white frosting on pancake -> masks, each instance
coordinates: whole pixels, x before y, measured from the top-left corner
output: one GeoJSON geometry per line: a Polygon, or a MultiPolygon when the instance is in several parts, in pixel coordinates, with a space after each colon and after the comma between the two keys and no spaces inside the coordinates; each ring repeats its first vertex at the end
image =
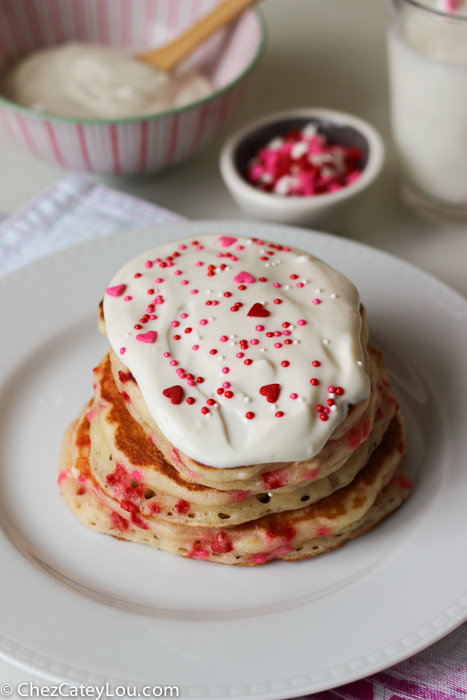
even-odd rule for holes
{"type": "Polygon", "coordinates": [[[349,404],[355,404],[369,396],[370,388],[360,341],[361,323],[358,291],[345,277],[308,253],[253,239],[216,235],[204,235],[158,246],[134,258],[115,275],[104,296],[104,314],[109,342],[135,378],[156,424],[173,445],[191,458],[211,467],[228,468],[273,462],[303,461],[317,454],[347,414],[349,404]]]}

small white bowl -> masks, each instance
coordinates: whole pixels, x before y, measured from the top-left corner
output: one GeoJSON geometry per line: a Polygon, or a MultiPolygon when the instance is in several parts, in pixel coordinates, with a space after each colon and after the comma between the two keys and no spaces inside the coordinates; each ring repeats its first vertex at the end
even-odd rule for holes
{"type": "Polygon", "coordinates": [[[273,114],[256,121],[234,134],[225,144],[220,154],[220,168],[223,179],[233,198],[242,209],[254,218],[292,225],[330,225],[342,219],[368,189],[380,173],[384,160],[385,151],[382,139],[376,130],[364,120],[347,113],[324,109],[304,108],[273,114]],[[257,151],[275,137],[286,133],[292,129],[303,128],[308,122],[318,122],[321,132],[326,134],[333,142],[349,146],[358,146],[363,154],[362,173],[357,180],[335,192],[308,196],[284,196],[259,190],[248,182],[245,175],[248,164],[257,151]]]}

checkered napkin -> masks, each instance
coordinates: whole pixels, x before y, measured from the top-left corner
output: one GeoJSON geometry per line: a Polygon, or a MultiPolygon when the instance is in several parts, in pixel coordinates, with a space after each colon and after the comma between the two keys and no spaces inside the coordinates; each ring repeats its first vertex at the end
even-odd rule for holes
{"type": "MultiPolygon", "coordinates": [[[[121,230],[182,221],[182,217],[156,206],[78,176],[70,176],[54,185],[13,216],[0,221],[0,274],[9,272],[34,259],[77,243],[112,234],[121,230]]],[[[467,622],[448,636],[419,654],[389,669],[362,680],[332,690],[319,693],[308,697],[318,700],[467,700],[467,622]]],[[[17,679],[24,681],[29,674],[0,660],[0,680],[12,682],[17,679]]]]}

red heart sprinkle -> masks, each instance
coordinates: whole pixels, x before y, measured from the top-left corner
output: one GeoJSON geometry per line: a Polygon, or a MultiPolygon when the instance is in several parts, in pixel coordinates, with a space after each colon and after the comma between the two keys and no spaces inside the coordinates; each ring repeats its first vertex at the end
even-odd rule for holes
{"type": "Polygon", "coordinates": [[[251,317],[265,317],[269,316],[269,311],[265,309],[264,308],[261,303],[255,303],[251,308],[246,316],[251,317]]]}
{"type": "Polygon", "coordinates": [[[166,389],[162,391],[163,395],[171,399],[171,404],[180,404],[182,400],[183,396],[183,389],[180,385],[176,385],[166,389]]]}
{"type": "Polygon", "coordinates": [[[280,384],[271,384],[269,385],[265,385],[261,387],[259,391],[261,395],[266,396],[268,403],[275,403],[279,397],[280,389],[280,384]]]}

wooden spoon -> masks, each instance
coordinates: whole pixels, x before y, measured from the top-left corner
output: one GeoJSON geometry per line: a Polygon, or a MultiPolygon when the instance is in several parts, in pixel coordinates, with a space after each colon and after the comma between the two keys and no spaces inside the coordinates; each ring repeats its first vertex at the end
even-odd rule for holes
{"type": "Polygon", "coordinates": [[[138,59],[151,65],[156,68],[169,72],[178,66],[188,55],[214,32],[237,17],[245,9],[258,0],[226,0],[174,40],[163,47],[138,54],[138,59]]]}

